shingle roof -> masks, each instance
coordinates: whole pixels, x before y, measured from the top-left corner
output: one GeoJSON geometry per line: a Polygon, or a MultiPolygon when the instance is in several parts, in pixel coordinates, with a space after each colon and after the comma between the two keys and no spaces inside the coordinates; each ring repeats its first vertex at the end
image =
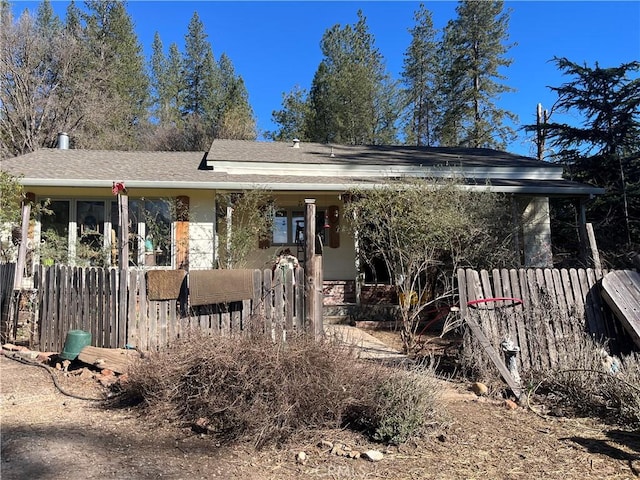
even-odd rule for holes
{"type": "MultiPolygon", "coordinates": [[[[38,186],[110,186],[112,181],[125,181],[128,185],[137,183],[140,188],[172,188],[243,189],[263,186],[268,189],[297,190],[308,191],[352,188],[380,183],[382,177],[362,176],[330,176],[323,174],[302,176],[282,174],[228,173],[207,167],[207,163],[215,165],[216,161],[237,162],[292,163],[311,165],[337,164],[342,166],[387,165],[431,166],[452,166],[517,167],[541,169],[558,167],[526,157],[485,149],[457,149],[374,146],[333,146],[302,143],[298,149],[281,142],[264,142],[215,140],[209,152],[163,152],[43,149],[21,156],[0,161],[0,169],[14,175],[23,177],[25,185],[38,186]]],[[[506,191],[547,194],[583,194],[600,193],[600,189],[564,180],[526,180],[491,178],[491,184],[506,191]]],[[[484,185],[486,180],[478,180],[477,184],[484,185]]]]}
{"type": "Polygon", "coordinates": [[[2,170],[17,175],[21,175],[26,178],[112,180],[126,179],[152,181],[195,181],[202,179],[203,173],[198,168],[206,152],[155,152],[58,149],[41,149],[34,152],[21,156],[3,160],[0,164],[2,170]]]}
{"type": "Polygon", "coordinates": [[[226,140],[213,140],[207,158],[208,162],[225,161],[293,163],[352,165],[387,165],[391,163],[395,165],[436,166],[483,166],[487,167],[504,166],[518,166],[544,168],[549,167],[554,168],[551,164],[532,158],[490,149],[398,146],[334,145],[301,142],[298,148],[294,148],[292,143],[278,142],[265,142],[226,140]]]}

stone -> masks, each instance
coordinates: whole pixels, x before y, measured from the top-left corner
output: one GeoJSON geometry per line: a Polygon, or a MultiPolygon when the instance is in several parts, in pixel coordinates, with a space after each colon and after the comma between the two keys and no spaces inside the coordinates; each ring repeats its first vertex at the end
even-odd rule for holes
{"type": "Polygon", "coordinates": [[[319,446],[324,448],[331,449],[329,450],[333,449],[334,444],[330,441],[325,440],[321,440],[319,446]]]}
{"type": "Polygon", "coordinates": [[[114,374],[115,373],[111,370],[106,368],[101,370],[101,374],[104,376],[113,376],[114,374]]]}
{"type": "Polygon", "coordinates": [[[487,394],[488,392],[488,387],[484,384],[480,382],[474,382],[471,386],[471,390],[478,396],[483,396],[487,394]]]}
{"type": "Polygon", "coordinates": [[[384,454],[381,452],[377,450],[369,450],[362,453],[361,457],[371,461],[374,462],[380,461],[384,458],[384,454]]]}
{"type": "Polygon", "coordinates": [[[331,454],[334,455],[341,456],[345,456],[345,452],[346,453],[343,449],[341,445],[334,445],[334,446],[331,450],[331,454]]]}
{"type": "Polygon", "coordinates": [[[307,463],[308,458],[307,454],[303,451],[300,451],[296,456],[296,462],[299,464],[303,465],[307,463]]]}
{"type": "Polygon", "coordinates": [[[518,407],[517,403],[509,399],[507,399],[506,401],[505,399],[504,405],[507,409],[512,410],[514,410],[518,408],[518,407]]]}
{"type": "Polygon", "coordinates": [[[348,457],[352,459],[359,459],[361,455],[362,454],[358,451],[354,450],[348,452],[348,457]]]}
{"type": "Polygon", "coordinates": [[[192,430],[196,433],[203,435],[209,431],[209,423],[208,419],[201,417],[194,422],[192,426],[192,430]]]}
{"type": "Polygon", "coordinates": [[[117,378],[114,375],[108,376],[101,375],[97,377],[98,382],[105,387],[108,387],[112,385],[117,382],[117,378]]]}

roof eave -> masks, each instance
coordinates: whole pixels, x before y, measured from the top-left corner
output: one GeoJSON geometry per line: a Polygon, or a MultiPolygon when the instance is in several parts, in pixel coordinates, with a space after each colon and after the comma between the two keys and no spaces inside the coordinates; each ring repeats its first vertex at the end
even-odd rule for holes
{"type": "MultiPolygon", "coordinates": [[[[129,180],[118,180],[123,181],[127,188],[154,189],[228,190],[249,190],[257,188],[274,191],[334,191],[338,192],[347,190],[379,188],[388,185],[387,181],[379,182],[370,181],[366,182],[312,183],[302,184],[298,182],[262,182],[220,181],[216,182],[170,181],[151,181],[129,180]]],[[[604,193],[605,189],[584,185],[572,185],[561,187],[545,185],[536,185],[508,186],[500,185],[480,184],[478,185],[466,185],[462,188],[472,191],[490,191],[500,193],[512,193],[557,196],[584,196],[599,195],[604,193]]],[[[26,187],[56,187],[79,188],[111,188],[114,182],[105,180],[51,179],[22,178],[21,183],[26,187]]]]}

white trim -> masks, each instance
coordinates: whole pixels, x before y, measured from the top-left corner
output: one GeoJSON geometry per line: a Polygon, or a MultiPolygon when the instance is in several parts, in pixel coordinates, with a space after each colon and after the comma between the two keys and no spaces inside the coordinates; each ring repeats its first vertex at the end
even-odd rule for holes
{"type": "Polygon", "coordinates": [[[439,166],[405,165],[350,165],[260,162],[221,161],[207,162],[215,171],[235,175],[286,175],[308,177],[335,177],[358,178],[367,177],[378,178],[404,176],[438,178],[456,177],[477,178],[485,179],[491,178],[540,180],[549,179],[557,180],[562,179],[563,167],[551,165],[543,167],[501,167],[446,165],[439,166]]]}
{"type": "MultiPolygon", "coordinates": [[[[372,183],[321,183],[277,182],[267,182],[263,183],[251,182],[190,182],[168,181],[131,181],[124,179],[127,188],[168,189],[219,190],[234,191],[258,189],[264,189],[274,191],[319,192],[341,192],[357,189],[373,189],[388,186],[388,182],[372,183]]],[[[543,185],[522,186],[467,185],[463,188],[474,191],[488,190],[493,192],[550,195],[591,195],[604,193],[604,189],[587,185],[564,186],[560,187],[543,185]]],[[[33,187],[107,188],[111,189],[113,181],[100,180],[42,179],[24,178],[20,180],[24,186],[33,187]]]]}

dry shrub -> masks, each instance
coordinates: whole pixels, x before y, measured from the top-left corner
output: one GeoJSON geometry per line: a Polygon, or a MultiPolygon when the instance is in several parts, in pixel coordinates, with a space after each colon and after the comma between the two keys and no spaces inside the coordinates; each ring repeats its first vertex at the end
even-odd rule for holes
{"type": "Polygon", "coordinates": [[[400,370],[392,371],[385,377],[380,379],[359,407],[353,411],[354,415],[353,421],[357,428],[366,432],[373,440],[384,443],[398,445],[423,434],[428,427],[440,421],[438,409],[442,391],[442,385],[435,375],[433,363],[430,367],[421,366],[410,370],[400,370]]]}
{"type": "MultiPolygon", "coordinates": [[[[582,330],[583,322],[573,317],[568,318],[560,311],[556,300],[541,292],[537,304],[525,306],[524,311],[528,335],[523,339],[514,339],[520,344],[525,341],[529,350],[546,356],[550,324],[557,330],[561,324],[565,332],[565,343],[560,350],[560,344],[556,342],[558,349],[558,358],[553,360],[551,367],[547,358],[538,357],[538,364],[528,369],[519,366],[522,385],[529,394],[545,394],[539,397],[549,410],[569,414],[574,413],[600,416],[621,424],[640,425],[640,355],[631,354],[622,358],[613,358],[608,355],[606,346],[598,343],[582,330]],[[611,368],[611,362],[617,362],[619,369],[611,368]],[[572,334],[568,335],[565,331],[570,324],[572,334]]],[[[472,378],[482,380],[494,391],[505,388],[505,384],[500,377],[496,368],[480,344],[467,328],[463,342],[464,347],[460,358],[463,369],[472,378]]],[[[502,326],[502,334],[507,333],[506,325],[512,311],[496,309],[492,313],[495,317],[495,324],[502,326]]],[[[504,338],[487,333],[488,338],[501,356],[500,344],[504,338]]]]}
{"type": "MultiPolygon", "coordinates": [[[[379,423],[405,420],[394,409],[420,409],[410,415],[411,421],[397,429],[401,434],[393,437],[400,439],[417,432],[423,425],[415,418],[419,412],[432,412],[435,406],[408,387],[414,383],[421,386],[416,373],[398,372],[391,376],[384,366],[358,362],[349,350],[328,341],[314,341],[306,337],[291,337],[284,343],[275,343],[265,336],[228,338],[211,337],[195,333],[165,351],[152,355],[133,368],[126,383],[122,387],[121,401],[139,404],[153,418],[185,425],[206,425],[207,430],[224,443],[237,440],[252,441],[258,448],[268,444],[281,444],[293,436],[314,429],[336,428],[348,424],[362,429],[366,426],[357,419],[362,412],[372,418],[366,425],[368,433],[375,432],[379,423]]],[[[385,425],[380,432],[394,429],[385,425]]]]}
{"type": "Polygon", "coordinates": [[[543,372],[532,372],[527,376],[531,388],[529,394],[542,393],[545,405],[549,409],[567,414],[573,413],[598,416],[624,426],[640,427],[640,355],[633,353],[620,358],[608,356],[604,346],[594,341],[585,333],[581,341],[577,342],[566,353],[566,362],[570,367],[553,369],[543,372]]]}

